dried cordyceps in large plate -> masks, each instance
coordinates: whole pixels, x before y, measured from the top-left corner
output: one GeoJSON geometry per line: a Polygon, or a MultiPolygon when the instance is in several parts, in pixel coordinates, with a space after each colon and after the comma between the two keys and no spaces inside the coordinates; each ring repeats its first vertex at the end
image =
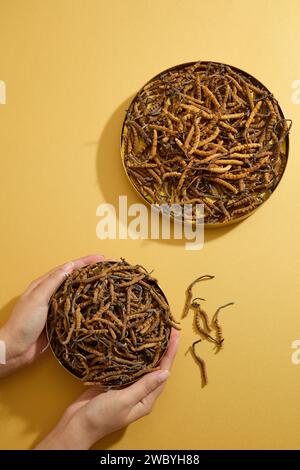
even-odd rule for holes
{"type": "MultiPolygon", "coordinates": [[[[136,96],[128,109],[122,132],[122,157],[125,169],[134,187],[148,202],[158,204],[194,204],[204,204],[205,224],[214,226],[235,221],[250,214],[271,195],[281,178],[285,168],[288,154],[288,134],[292,122],[285,119],[277,101],[264,85],[248,74],[238,69],[224,64],[211,62],[197,62],[174,67],[163,72],[147,83],[136,96]]],[[[192,219],[196,220],[196,213],[193,209],[192,219]]]]}
{"type": "Polygon", "coordinates": [[[146,373],[156,369],[167,347],[172,326],[179,329],[178,324],[172,316],[168,303],[156,280],[140,265],[130,265],[123,259],[119,261],[106,261],[86,266],[70,274],[51,298],[47,322],[47,333],[52,350],[62,365],[86,384],[98,384],[106,388],[118,388],[133,382],[146,373]]]}

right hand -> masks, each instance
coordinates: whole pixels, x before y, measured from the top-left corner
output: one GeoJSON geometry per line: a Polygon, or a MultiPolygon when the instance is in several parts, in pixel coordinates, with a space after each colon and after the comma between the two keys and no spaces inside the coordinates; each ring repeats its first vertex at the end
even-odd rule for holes
{"type": "Polygon", "coordinates": [[[150,413],[158,397],[163,390],[176,354],[179,341],[179,334],[177,330],[172,329],[169,346],[160,364],[161,370],[146,374],[140,380],[124,389],[120,390],[112,390],[105,392],[100,392],[96,386],[89,389],[80,396],[73,404],[68,407],[61,420],[53,431],[38,445],[36,449],[88,449],[97,441],[108,434],[124,427],[150,413]]]}

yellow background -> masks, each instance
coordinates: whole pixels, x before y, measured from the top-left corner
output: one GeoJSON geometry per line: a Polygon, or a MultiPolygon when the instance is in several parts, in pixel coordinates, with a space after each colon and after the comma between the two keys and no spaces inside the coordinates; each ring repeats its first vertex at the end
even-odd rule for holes
{"type": "MultiPolygon", "coordinates": [[[[300,338],[299,282],[300,264],[299,233],[300,224],[299,131],[300,106],[292,103],[292,82],[299,78],[300,0],[187,0],[25,0],[0,0],[0,77],[7,85],[7,105],[0,105],[1,211],[1,241],[0,288],[1,322],[7,318],[17,297],[31,280],[57,264],[82,255],[99,252],[137,262],[154,269],[176,316],[180,318],[186,285],[200,274],[214,274],[216,279],[198,286],[194,293],[205,297],[207,310],[211,312],[223,303],[234,300],[236,305],[222,314],[226,345],[217,357],[205,343],[201,349],[208,365],[209,385],[201,390],[199,371],[187,349],[196,336],[189,316],[183,323],[181,347],[168,384],[151,415],[97,444],[96,448],[123,449],[208,449],[299,448],[300,408],[300,367],[291,363],[291,341],[300,338]],[[223,61],[246,70],[263,82],[277,97],[286,116],[294,120],[288,166],[278,190],[258,212],[240,224],[228,228],[206,231],[205,247],[199,252],[186,251],[181,242],[141,240],[98,240],[96,236],[96,208],[102,201],[117,204],[119,194],[128,194],[129,203],[141,202],[124,175],[119,154],[119,136],[125,109],[135,92],[151,77],[167,67],[196,59],[223,61]]],[[[1,429],[0,445],[2,449],[30,448],[52,428],[66,407],[81,391],[82,387],[60,367],[48,350],[37,363],[1,381],[0,425],[1,429]]]]}

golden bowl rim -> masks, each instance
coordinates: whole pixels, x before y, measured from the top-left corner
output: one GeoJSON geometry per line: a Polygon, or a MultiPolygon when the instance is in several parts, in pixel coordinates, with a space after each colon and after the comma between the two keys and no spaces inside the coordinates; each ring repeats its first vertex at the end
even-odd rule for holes
{"type": "MultiPolygon", "coordinates": [[[[79,377],[70,370],[59,360],[54,351],[51,344],[50,337],[50,333],[48,329],[48,317],[50,309],[51,302],[53,297],[58,290],[70,275],[71,277],[73,270],[60,284],[50,298],[48,305],[47,317],[46,322],[46,333],[47,343],[51,351],[52,355],[64,370],[66,371],[74,378],[83,385],[86,385],[79,377]]],[[[100,391],[107,391],[111,389],[121,389],[126,387],[136,382],[140,378],[144,376],[142,374],[141,376],[125,384],[118,386],[106,386],[100,382],[95,382],[92,386],[97,386],[100,391]]],[[[164,292],[158,282],[154,278],[153,281],[159,289],[164,299],[169,307],[170,307],[168,300],[164,292]]],[[[170,331],[167,345],[162,354],[156,366],[158,367],[167,350],[170,340],[171,333],[172,327],[170,327],[170,331]]],[[[83,265],[79,270],[90,265],[103,263],[106,261],[104,260],[99,262],[83,265]]],[[[113,263],[117,263],[119,260],[105,260],[113,263]]],[[[150,369],[148,373],[152,371],[150,369]]]]}
{"type": "MultiPolygon", "coordinates": [[[[259,80],[248,72],[247,72],[240,68],[232,65],[223,63],[224,62],[202,60],[204,61],[194,61],[178,64],[167,68],[158,73],[148,80],[135,94],[131,100],[125,113],[125,117],[122,124],[120,143],[120,154],[123,168],[128,180],[129,180],[130,184],[134,190],[146,203],[150,208],[155,203],[148,200],[136,187],[129,176],[125,165],[123,151],[122,152],[124,131],[128,110],[137,98],[138,94],[144,89],[144,87],[164,73],[177,70],[185,67],[194,65],[198,62],[206,63],[211,63],[228,66],[236,71],[238,71],[254,80],[258,84],[264,88],[267,92],[273,95],[267,87],[259,80]]],[[[290,144],[289,141],[289,133],[288,133],[282,145],[285,146],[285,166],[279,180],[269,195],[257,207],[245,214],[232,220],[219,223],[208,223],[204,222],[204,228],[221,228],[238,223],[254,214],[259,209],[267,202],[274,193],[281,182],[286,171],[289,157],[290,144]]],[[[286,119],[278,100],[277,102],[279,111],[283,119],[286,119]]],[[[195,220],[191,220],[190,223],[195,224],[195,220]]],[[[173,220],[172,213],[170,219],[173,220]]]]}

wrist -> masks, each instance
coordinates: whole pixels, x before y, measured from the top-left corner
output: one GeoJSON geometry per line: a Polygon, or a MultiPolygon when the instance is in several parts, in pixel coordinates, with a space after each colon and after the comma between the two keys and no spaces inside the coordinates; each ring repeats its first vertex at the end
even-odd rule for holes
{"type": "Polygon", "coordinates": [[[63,418],[51,432],[46,436],[44,440],[39,443],[35,449],[38,450],[87,450],[97,441],[92,438],[90,433],[86,431],[86,428],[79,418],[75,414],[67,423],[63,418]]]}
{"type": "Polygon", "coordinates": [[[103,438],[106,434],[99,424],[95,425],[87,419],[85,407],[83,407],[73,416],[69,423],[70,427],[70,435],[72,435],[77,444],[76,448],[81,449],[88,449],[94,445],[98,441],[103,438]]]}

